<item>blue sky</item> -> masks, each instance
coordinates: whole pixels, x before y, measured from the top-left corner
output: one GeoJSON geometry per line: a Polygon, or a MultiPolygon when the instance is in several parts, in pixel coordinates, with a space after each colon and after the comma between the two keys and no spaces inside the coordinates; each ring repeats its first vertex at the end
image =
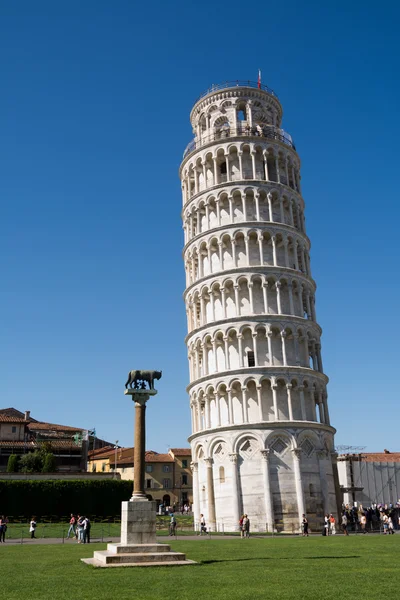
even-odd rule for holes
{"type": "Polygon", "coordinates": [[[186,316],[183,302],[184,274],[182,258],[181,194],[178,172],[183,150],[192,137],[188,114],[196,97],[211,84],[234,79],[256,79],[260,67],[264,82],[276,91],[284,107],[284,128],[293,136],[302,161],[302,189],[306,204],[307,231],[312,243],[311,266],[317,285],[317,318],[323,329],[323,366],[330,378],[329,401],[332,424],[338,429],[336,443],[367,447],[369,451],[400,450],[398,431],[399,310],[398,187],[399,128],[398,27],[400,12],[395,2],[345,2],[244,2],[216,3],[105,1],[23,1],[0,4],[1,95],[0,99],[1,129],[0,158],[1,192],[1,406],[29,410],[39,419],[96,429],[99,436],[131,446],[133,435],[133,405],[122,393],[129,368],[163,369],[158,396],[148,404],[148,448],[163,452],[169,446],[185,446],[191,429],[187,395],[186,316]]]}

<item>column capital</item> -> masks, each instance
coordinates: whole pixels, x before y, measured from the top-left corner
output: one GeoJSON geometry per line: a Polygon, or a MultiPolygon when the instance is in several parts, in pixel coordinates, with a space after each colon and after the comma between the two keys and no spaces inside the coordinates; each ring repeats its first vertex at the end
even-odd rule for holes
{"type": "Polygon", "coordinates": [[[271,449],[269,448],[267,448],[260,451],[262,457],[265,462],[268,462],[271,454],[271,449]]]}
{"type": "Polygon", "coordinates": [[[300,392],[303,391],[304,391],[305,387],[304,385],[300,385],[299,384],[298,389],[300,392]]]}
{"type": "Polygon", "coordinates": [[[192,472],[194,472],[198,470],[198,462],[191,462],[190,464],[190,468],[192,472]]]}
{"type": "Polygon", "coordinates": [[[280,288],[282,284],[281,283],[280,281],[277,281],[275,284],[276,289],[280,288]]]}
{"type": "Polygon", "coordinates": [[[296,460],[300,461],[300,460],[302,453],[302,449],[298,447],[297,448],[293,448],[292,451],[293,455],[296,460]]]}
{"type": "Polygon", "coordinates": [[[208,457],[203,459],[206,464],[207,468],[212,468],[213,462],[214,464],[214,460],[212,457],[208,457]]]}
{"type": "Polygon", "coordinates": [[[284,330],[280,332],[280,334],[282,338],[286,338],[287,336],[287,332],[284,330]]]}
{"type": "Polygon", "coordinates": [[[291,383],[287,383],[289,384],[286,384],[286,387],[288,391],[292,389],[293,387],[291,383]]]}
{"type": "Polygon", "coordinates": [[[238,453],[230,453],[228,456],[230,461],[235,464],[237,463],[239,457],[238,453]]]}

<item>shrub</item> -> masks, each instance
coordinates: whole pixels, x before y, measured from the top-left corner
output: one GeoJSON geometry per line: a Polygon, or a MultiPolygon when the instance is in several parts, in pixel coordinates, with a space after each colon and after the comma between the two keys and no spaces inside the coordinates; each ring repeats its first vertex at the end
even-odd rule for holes
{"type": "Polygon", "coordinates": [[[56,459],[53,453],[50,452],[45,454],[43,462],[42,472],[47,473],[53,473],[57,471],[56,460],[56,459]]]}
{"type": "Polygon", "coordinates": [[[18,471],[19,463],[19,459],[18,455],[12,454],[9,457],[7,465],[7,472],[10,473],[14,473],[18,471]]]}
{"type": "Polygon", "coordinates": [[[19,470],[24,473],[28,473],[41,472],[43,465],[43,457],[42,453],[38,450],[25,454],[21,456],[19,463],[19,470]]]}
{"type": "Polygon", "coordinates": [[[132,494],[132,482],[124,480],[64,480],[60,479],[52,480],[0,480],[0,503],[2,514],[15,514],[24,516],[28,519],[34,514],[39,518],[44,515],[54,515],[58,517],[72,513],[103,516],[110,515],[119,517],[121,513],[121,501],[129,500],[132,494]]]}

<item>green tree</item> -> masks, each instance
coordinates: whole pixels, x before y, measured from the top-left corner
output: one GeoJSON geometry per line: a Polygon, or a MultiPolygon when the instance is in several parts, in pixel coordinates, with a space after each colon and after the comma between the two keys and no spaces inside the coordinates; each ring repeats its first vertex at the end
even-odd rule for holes
{"type": "Polygon", "coordinates": [[[43,456],[40,451],[36,450],[36,451],[25,454],[20,458],[20,471],[24,473],[30,473],[41,472],[43,467],[43,456]]]}
{"type": "Polygon", "coordinates": [[[42,472],[47,473],[51,473],[56,472],[57,468],[56,463],[56,459],[53,453],[49,452],[45,454],[45,455],[43,463],[42,472]]]}
{"type": "Polygon", "coordinates": [[[11,454],[9,457],[7,467],[7,472],[10,473],[14,473],[18,471],[19,461],[19,456],[15,454],[11,454]]]}

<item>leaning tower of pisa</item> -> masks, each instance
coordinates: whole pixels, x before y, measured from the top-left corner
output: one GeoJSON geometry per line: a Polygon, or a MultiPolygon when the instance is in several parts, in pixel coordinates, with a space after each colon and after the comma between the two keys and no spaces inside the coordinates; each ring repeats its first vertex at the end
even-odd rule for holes
{"type": "Polygon", "coordinates": [[[188,324],[187,344],[190,375],[189,392],[192,421],[191,442],[195,520],[203,513],[211,529],[235,530],[242,512],[248,514],[253,530],[298,531],[302,513],[307,514],[311,527],[319,526],[324,513],[336,513],[337,470],[333,439],[335,429],[330,426],[326,387],[328,379],[324,373],[321,356],[321,329],[316,320],[315,303],[315,283],[311,275],[309,254],[310,242],[305,231],[304,206],[300,184],[300,160],[291,137],[281,128],[282,107],[275,93],[267,87],[249,82],[227,82],[208,89],[195,103],[190,116],[194,139],[186,148],[180,170],[183,197],[184,259],[186,274],[185,300],[188,324]]]}

